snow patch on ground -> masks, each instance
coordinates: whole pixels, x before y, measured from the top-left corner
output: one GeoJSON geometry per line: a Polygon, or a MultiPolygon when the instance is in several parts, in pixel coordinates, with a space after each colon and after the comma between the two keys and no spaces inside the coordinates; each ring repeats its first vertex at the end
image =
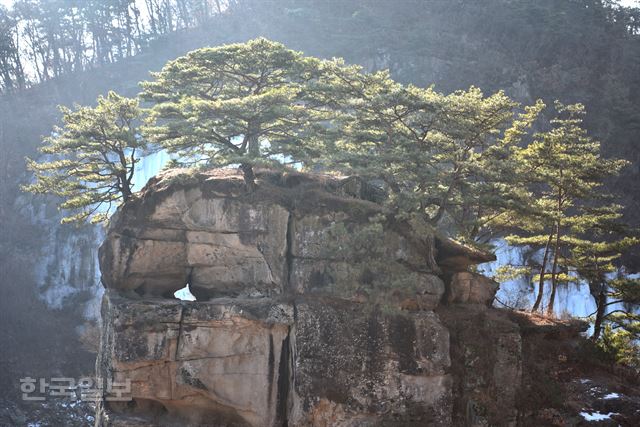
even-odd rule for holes
{"type": "Polygon", "coordinates": [[[616,413],[611,413],[605,414],[598,412],[580,412],[580,415],[587,421],[600,421],[610,419],[612,415],[619,415],[616,413]]]}

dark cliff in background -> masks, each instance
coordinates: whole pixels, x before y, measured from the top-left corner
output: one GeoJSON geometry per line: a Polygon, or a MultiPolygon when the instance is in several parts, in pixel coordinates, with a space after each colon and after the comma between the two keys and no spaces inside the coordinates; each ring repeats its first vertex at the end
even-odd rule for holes
{"type": "Polygon", "coordinates": [[[56,104],[91,103],[110,88],[130,96],[137,92],[137,83],[168,60],[197,47],[245,40],[258,36],[272,38],[311,55],[344,57],[349,62],[362,64],[371,69],[389,68],[397,79],[422,85],[434,84],[439,91],[447,92],[475,85],[488,92],[502,89],[523,103],[542,98],[549,103],[556,98],[566,102],[582,102],[588,107],[588,125],[594,136],[602,140],[606,155],[626,158],[633,163],[611,186],[624,196],[628,221],[640,225],[640,52],[640,11],[620,11],[606,1],[590,0],[391,1],[238,0],[230,9],[195,29],[183,30],[158,38],[133,57],[85,71],[72,72],[27,89],[3,95],[0,101],[0,302],[3,375],[0,379],[2,390],[12,390],[20,376],[58,373],[66,377],[91,369],[91,355],[77,352],[75,326],[83,324],[87,316],[87,306],[99,288],[94,260],[101,232],[91,227],[58,226],[59,217],[52,204],[20,194],[19,185],[28,180],[23,157],[34,154],[40,140],[59,119],[56,104]],[[58,294],[59,310],[49,311],[51,300],[40,303],[36,296],[63,284],[67,290],[58,294]],[[78,360],[72,367],[62,363],[78,360]]]}

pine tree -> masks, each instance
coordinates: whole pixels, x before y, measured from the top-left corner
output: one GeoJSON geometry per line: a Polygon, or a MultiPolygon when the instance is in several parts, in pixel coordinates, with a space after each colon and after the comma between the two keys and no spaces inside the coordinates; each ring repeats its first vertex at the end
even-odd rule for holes
{"type": "Polygon", "coordinates": [[[296,146],[313,137],[314,125],[324,117],[320,109],[316,109],[306,94],[306,88],[321,73],[321,61],[288,49],[281,44],[260,38],[246,43],[199,49],[168,63],[160,72],[152,74],[155,80],[143,83],[142,97],[152,103],[149,124],[144,130],[149,140],[177,153],[183,164],[201,164],[218,167],[239,164],[250,187],[254,185],[253,165],[277,165],[297,150],[296,146]]]}
{"type": "Polygon", "coordinates": [[[597,240],[593,238],[587,238],[577,243],[572,252],[571,264],[576,270],[578,277],[586,281],[589,285],[590,291],[596,303],[592,340],[598,340],[606,323],[612,323],[617,327],[625,328],[640,320],[629,308],[633,306],[637,309],[640,304],[640,280],[630,278],[621,272],[620,266],[616,265],[623,253],[640,242],[637,238],[628,236],[606,241],[606,235],[597,240]],[[620,304],[623,308],[610,311],[606,309],[614,304],[620,304]]]}
{"type": "Polygon", "coordinates": [[[617,362],[636,367],[640,363],[638,342],[640,335],[640,278],[630,276],[620,264],[621,257],[633,247],[638,247],[640,239],[632,235],[628,229],[618,221],[621,216],[619,206],[614,212],[600,217],[602,221],[589,228],[588,236],[576,244],[572,252],[571,264],[575,266],[578,277],[587,282],[596,305],[596,310],[593,314],[593,331],[591,338],[602,349],[613,356],[617,362]]]}
{"type": "Polygon", "coordinates": [[[637,336],[640,317],[634,314],[640,303],[640,280],[630,278],[621,264],[621,259],[624,254],[640,243],[640,239],[634,235],[635,231],[630,229],[622,220],[622,205],[611,204],[600,207],[583,207],[583,213],[574,221],[569,231],[571,249],[570,258],[567,262],[576,273],[578,279],[587,282],[596,304],[592,339],[597,341],[606,325],[612,325],[616,329],[622,327],[637,336]],[[614,304],[619,304],[621,308],[607,310],[614,304]]]}
{"type": "Polygon", "coordinates": [[[131,198],[135,166],[139,160],[141,151],[144,147],[136,126],[141,117],[141,111],[136,100],[126,98],[110,91],[106,97],[99,96],[96,107],[78,107],[74,110],[61,106],[64,126],[55,128],[50,137],[46,138],[40,150],[44,155],[40,160],[27,159],[28,168],[35,173],[35,182],[23,188],[27,191],[38,194],[51,194],[62,198],[59,208],[64,210],[79,211],[63,218],[62,222],[83,221],[100,222],[106,219],[112,207],[131,198]]]}
{"type": "Polygon", "coordinates": [[[515,112],[518,105],[501,92],[485,97],[477,87],[443,96],[432,88],[421,88],[411,85],[405,86],[392,80],[387,71],[365,74],[359,66],[346,67],[334,63],[335,68],[324,76],[329,80],[323,104],[333,106],[340,111],[336,126],[324,148],[322,160],[329,167],[375,180],[381,180],[389,195],[388,204],[401,216],[420,220],[433,228],[445,219],[453,223],[459,237],[472,241],[491,219],[521,195],[511,185],[509,153],[512,147],[520,142],[542,107],[540,103],[526,109],[520,115],[515,112]]]}
{"type": "Polygon", "coordinates": [[[552,286],[546,313],[553,313],[557,284],[571,280],[566,273],[570,267],[572,246],[581,244],[573,230],[584,230],[586,224],[594,224],[612,214],[611,207],[594,208],[603,197],[602,187],[604,179],[617,173],[627,163],[621,160],[600,158],[600,143],[588,136],[582,124],[585,109],[581,104],[566,105],[556,102],[558,117],[552,120],[550,130],[535,134],[533,142],[525,148],[515,150],[514,158],[519,167],[519,173],[522,181],[529,181],[529,188],[532,194],[531,205],[524,211],[517,209],[504,216],[502,224],[515,228],[519,232],[506,238],[510,244],[544,247],[542,260],[538,275],[538,292],[532,311],[538,310],[542,303],[545,283],[549,278],[552,286]]]}

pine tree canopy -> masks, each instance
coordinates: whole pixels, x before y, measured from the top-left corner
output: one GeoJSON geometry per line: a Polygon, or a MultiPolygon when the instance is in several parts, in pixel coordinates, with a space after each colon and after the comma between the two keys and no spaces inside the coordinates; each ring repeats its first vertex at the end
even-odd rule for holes
{"type": "MultiPolygon", "coordinates": [[[[557,284],[589,276],[596,261],[599,275],[612,272],[623,246],[631,244],[621,218],[621,208],[602,192],[604,180],[616,174],[627,162],[601,157],[599,142],[592,139],[583,128],[584,106],[556,103],[554,119],[546,123],[539,123],[546,106],[540,101],[524,107],[500,91],[487,96],[476,87],[444,94],[431,87],[404,85],[392,79],[388,71],[365,72],[361,66],[347,65],[342,59],[322,60],[289,49],[281,44],[261,38],[246,42],[196,50],[167,63],[150,81],[143,82],[140,97],[149,104],[143,112],[137,102],[111,93],[94,107],[62,108],[64,125],[45,140],[42,161],[28,161],[37,179],[26,190],[57,195],[63,199],[59,207],[77,212],[64,220],[105,220],[112,206],[131,198],[135,166],[145,142],[172,153],[176,163],[185,166],[240,166],[249,190],[255,188],[255,166],[283,167],[292,162],[301,167],[363,177],[384,190],[389,213],[429,235],[438,226],[454,237],[474,245],[506,231],[509,244],[545,250],[541,265],[511,267],[509,274],[536,276],[539,288],[535,309],[541,305],[544,283],[551,281],[550,310],[557,284]],[[136,127],[144,111],[145,115],[140,135],[136,127]]],[[[432,253],[427,258],[434,264],[432,253]]]]}
{"type": "Polygon", "coordinates": [[[34,174],[35,182],[24,187],[26,191],[39,194],[52,194],[62,198],[59,208],[73,211],[70,215],[64,218],[63,222],[90,220],[97,223],[106,219],[112,208],[131,197],[135,165],[139,160],[144,144],[136,128],[141,112],[137,101],[123,97],[110,91],[107,96],[98,98],[96,107],[78,107],[74,110],[61,106],[64,126],[55,128],[50,136],[44,139],[44,143],[40,150],[44,156],[40,161],[27,159],[28,167],[34,174]]]}
{"type": "Polygon", "coordinates": [[[444,220],[453,224],[457,234],[472,241],[482,226],[498,213],[499,208],[521,201],[523,196],[519,187],[512,185],[514,179],[509,154],[512,148],[521,142],[543,106],[541,102],[517,112],[519,105],[501,92],[486,97],[477,87],[444,95],[431,88],[402,85],[392,80],[386,71],[366,73],[359,67],[345,67],[339,64],[323,76],[329,83],[322,99],[325,105],[335,105],[339,113],[318,161],[324,167],[381,181],[389,194],[389,204],[400,216],[418,218],[433,226],[444,220]]]}
{"type": "Polygon", "coordinates": [[[248,183],[253,181],[251,166],[256,165],[276,166],[298,149],[303,140],[313,139],[312,126],[323,118],[322,111],[314,106],[307,94],[307,88],[317,79],[322,68],[322,61],[285,48],[282,44],[259,38],[246,43],[199,49],[168,63],[160,72],[153,74],[154,80],[142,83],[142,98],[152,103],[148,123],[144,130],[149,140],[178,154],[181,163],[213,166],[242,165],[248,183]]]}

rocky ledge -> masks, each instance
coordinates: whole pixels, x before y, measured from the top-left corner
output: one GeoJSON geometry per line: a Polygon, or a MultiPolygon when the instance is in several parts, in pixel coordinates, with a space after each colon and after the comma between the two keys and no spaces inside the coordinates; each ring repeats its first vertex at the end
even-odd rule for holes
{"type": "Polygon", "coordinates": [[[407,224],[388,218],[377,201],[378,193],[359,179],[264,172],[258,175],[258,190],[247,192],[240,176],[229,170],[203,172],[172,171],[153,179],[136,199],[122,207],[113,218],[99,256],[106,291],[102,307],[103,327],[96,374],[106,381],[131,381],[131,401],[115,402],[107,398],[98,404],[96,426],[222,426],[515,425],[516,419],[515,398],[521,379],[521,338],[517,324],[489,307],[497,284],[468,270],[470,266],[493,258],[432,232],[417,233],[407,224]],[[172,294],[187,285],[197,300],[192,302],[176,300],[172,294]],[[466,318],[448,316],[446,310],[464,305],[466,318]]]}

